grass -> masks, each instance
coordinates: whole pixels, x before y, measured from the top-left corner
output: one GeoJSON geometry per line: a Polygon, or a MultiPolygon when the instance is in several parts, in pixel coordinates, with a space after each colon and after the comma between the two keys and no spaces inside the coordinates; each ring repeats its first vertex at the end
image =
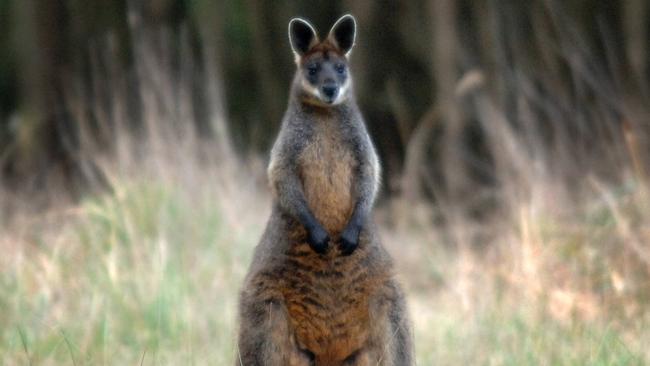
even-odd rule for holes
{"type": "Polygon", "coordinates": [[[444,364],[449,365],[637,365],[646,364],[640,352],[630,348],[618,333],[603,325],[577,323],[565,325],[558,323],[552,319],[535,319],[539,316],[529,314],[535,309],[515,309],[496,306],[482,314],[469,314],[462,316],[446,309],[440,314],[434,315],[418,328],[418,340],[420,365],[444,364]]]}
{"type": "Polygon", "coordinates": [[[254,223],[237,229],[227,226],[217,205],[196,205],[172,187],[148,183],[134,183],[117,189],[114,194],[87,200],[73,213],[47,225],[42,234],[3,240],[4,244],[18,245],[14,253],[4,257],[0,286],[0,356],[7,363],[58,364],[70,362],[77,364],[137,364],[144,358],[143,364],[232,364],[237,287],[244,275],[252,246],[262,227],[254,223]]]}
{"type": "MultiPolygon", "coordinates": [[[[213,185],[201,184],[199,189],[172,180],[124,178],[113,185],[113,191],[90,197],[67,209],[39,215],[24,222],[4,226],[0,242],[0,354],[3,365],[125,365],[234,364],[237,294],[255,245],[264,227],[269,204],[263,190],[229,193],[213,185]]],[[[627,262],[629,274],[615,261],[624,257],[607,252],[619,238],[619,225],[607,205],[594,207],[591,212],[563,224],[550,218],[521,216],[517,224],[497,238],[491,251],[460,250],[447,246],[438,228],[413,226],[390,228],[387,224],[383,237],[396,258],[401,279],[408,291],[420,365],[643,365],[650,361],[646,345],[650,343],[650,325],[642,292],[643,285],[642,265],[627,262]],[[617,285],[604,275],[621,267],[617,285]],[[636,288],[626,282],[635,279],[636,288]]],[[[627,225],[639,234],[644,220],[627,225]]],[[[630,210],[630,195],[616,200],[630,210]]]]}

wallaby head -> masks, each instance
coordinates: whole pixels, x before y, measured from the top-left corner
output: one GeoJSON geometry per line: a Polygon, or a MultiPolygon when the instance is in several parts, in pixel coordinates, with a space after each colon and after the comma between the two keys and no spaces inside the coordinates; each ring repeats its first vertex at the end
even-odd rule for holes
{"type": "Polygon", "coordinates": [[[343,15],[332,27],[325,40],[320,41],[315,29],[310,23],[303,19],[297,18],[292,19],[289,24],[289,37],[292,49],[295,55],[295,60],[298,68],[294,86],[308,102],[323,106],[331,106],[341,103],[349,96],[351,81],[348,68],[348,61],[351,50],[355,43],[356,23],[354,17],[350,15],[343,15]]]}

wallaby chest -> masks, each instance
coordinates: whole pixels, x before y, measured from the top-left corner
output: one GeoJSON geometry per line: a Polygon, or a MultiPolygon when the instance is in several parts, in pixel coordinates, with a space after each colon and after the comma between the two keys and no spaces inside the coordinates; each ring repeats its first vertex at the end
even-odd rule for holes
{"type": "Polygon", "coordinates": [[[321,117],[313,122],[313,132],[309,140],[299,156],[299,173],[306,199],[315,216],[332,235],[338,234],[348,221],[353,209],[353,195],[354,171],[358,163],[355,158],[348,139],[341,127],[341,121],[334,117],[321,117]]]}

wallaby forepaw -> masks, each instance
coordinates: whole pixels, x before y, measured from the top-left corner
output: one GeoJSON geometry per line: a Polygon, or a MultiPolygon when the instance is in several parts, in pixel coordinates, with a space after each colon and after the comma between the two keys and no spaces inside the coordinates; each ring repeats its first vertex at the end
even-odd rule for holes
{"type": "Polygon", "coordinates": [[[309,231],[309,235],[308,241],[311,248],[316,252],[320,254],[324,254],[327,250],[329,245],[330,238],[326,231],[323,228],[317,227],[309,231]]]}
{"type": "Polygon", "coordinates": [[[359,244],[359,229],[349,228],[344,230],[341,234],[340,242],[339,246],[341,251],[341,254],[345,256],[351,255],[357,248],[359,244]]]}

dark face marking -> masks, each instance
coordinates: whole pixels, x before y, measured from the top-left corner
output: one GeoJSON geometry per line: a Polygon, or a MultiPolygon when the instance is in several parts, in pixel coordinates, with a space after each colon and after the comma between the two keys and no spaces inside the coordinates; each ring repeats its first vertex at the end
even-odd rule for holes
{"type": "Polygon", "coordinates": [[[348,77],[348,66],[345,58],[335,54],[327,52],[323,52],[309,57],[302,65],[301,70],[305,79],[311,88],[318,91],[317,97],[326,104],[333,104],[337,99],[341,93],[345,92],[344,88],[348,77]]]}

